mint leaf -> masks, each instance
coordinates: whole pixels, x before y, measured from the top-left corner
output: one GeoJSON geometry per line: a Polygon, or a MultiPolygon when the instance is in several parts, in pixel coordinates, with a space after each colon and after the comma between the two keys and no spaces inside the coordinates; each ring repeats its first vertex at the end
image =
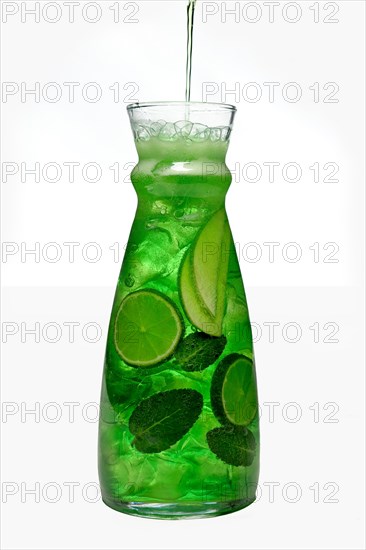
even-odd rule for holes
{"type": "Polygon", "coordinates": [[[175,357],[180,366],[186,371],[202,371],[215,362],[224,350],[227,341],[225,336],[218,337],[214,337],[202,332],[197,332],[191,334],[182,340],[178,346],[175,353],[175,357]]]}
{"type": "Polygon", "coordinates": [[[255,455],[256,443],[253,433],[248,429],[244,427],[234,426],[226,426],[224,427],[216,428],[208,432],[206,436],[210,450],[220,459],[225,463],[236,466],[251,466],[255,455]]]}
{"type": "Polygon", "coordinates": [[[133,412],[129,421],[129,428],[131,432],[135,437],[132,443],[139,451],[146,453],[157,453],[169,448],[185,435],[197,420],[202,410],[203,404],[203,398],[201,394],[195,390],[189,389],[177,389],[158,393],[142,401],[133,412]]]}

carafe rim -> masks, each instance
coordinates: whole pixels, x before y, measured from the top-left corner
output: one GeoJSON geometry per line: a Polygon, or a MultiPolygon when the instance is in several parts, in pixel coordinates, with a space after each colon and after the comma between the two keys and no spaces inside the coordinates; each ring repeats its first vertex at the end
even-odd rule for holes
{"type": "Polygon", "coordinates": [[[206,112],[211,111],[227,111],[236,112],[237,108],[233,105],[224,103],[212,102],[203,102],[193,101],[189,102],[183,101],[157,101],[153,102],[137,102],[127,105],[127,111],[131,111],[137,109],[142,109],[158,107],[166,107],[170,106],[175,107],[181,107],[183,106],[192,107],[196,110],[201,110],[206,112]]]}

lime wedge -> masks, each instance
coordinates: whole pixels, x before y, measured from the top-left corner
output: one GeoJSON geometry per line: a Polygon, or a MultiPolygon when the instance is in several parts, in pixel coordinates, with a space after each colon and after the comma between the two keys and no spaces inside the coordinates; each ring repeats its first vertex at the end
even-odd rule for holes
{"type": "Polygon", "coordinates": [[[179,284],[181,298],[184,309],[189,320],[199,329],[212,336],[221,336],[224,312],[229,256],[229,248],[231,236],[225,210],[222,209],[215,213],[199,234],[189,251],[184,258],[180,269],[179,284]]]}
{"type": "Polygon", "coordinates": [[[245,426],[251,423],[257,412],[257,394],[255,374],[252,361],[248,358],[237,353],[233,353],[221,361],[213,375],[211,389],[211,402],[213,411],[215,415],[222,424],[232,424],[241,426],[245,426]]]}
{"type": "Polygon", "coordinates": [[[159,364],[172,355],[183,333],[183,328],[180,313],[172,301],[157,291],[148,289],[130,293],[122,302],[116,316],[114,331],[114,339],[117,352],[127,364],[138,367],[148,367],[159,364]]]}
{"type": "Polygon", "coordinates": [[[212,336],[221,336],[221,327],[216,324],[214,318],[208,311],[199,295],[194,283],[194,276],[190,251],[185,257],[182,263],[179,278],[179,282],[181,301],[187,316],[192,323],[198,328],[204,332],[212,336]]]}
{"type": "Polygon", "coordinates": [[[225,209],[221,209],[215,213],[200,233],[196,241],[193,252],[193,266],[195,278],[195,282],[198,292],[211,315],[216,319],[222,319],[224,308],[229,255],[230,233],[229,225],[227,219],[225,209]]]}

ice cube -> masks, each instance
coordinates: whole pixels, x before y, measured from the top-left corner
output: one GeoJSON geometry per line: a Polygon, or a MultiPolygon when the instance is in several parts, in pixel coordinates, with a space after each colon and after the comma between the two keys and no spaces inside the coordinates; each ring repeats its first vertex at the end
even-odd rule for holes
{"type": "Polygon", "coordinates": [[[210,129],[205,125],[198,123],[194,123],[191,130],[189,137],[191,139],[194,141],[204,141],[208,139],[210,135],[210,129]]]}
{"type": "Polygon", "coordinates": [[[153,202],[152,207],[152,212],[156,214],[164,216],[168,213],[171,208],[171,205],[167,202],[162,201],[164,200],[158,200],[153,202]]]}
{"type": "Polygon", "coordinates": [[[214,128],[211,128],[210,131],[210,139],[213,143],[214,142],[220,141],[222,133],[222,129],[218,127],[214,128]]]}
{"type": "Polygon", "coordinates": [[[154,136],[158,136],[163,127],[167,124],[166,123],[164,120],[159,120],[151,123],[149,127],[151,135],[154,136]]]}
{"type": "Polygon", "coordinates": [[[181,136],[183,137],[187,137],[189,136],[193,126],[193,123],[189,121],[185,120],[182,120],[175,123],[176,132],[181,136]]]}
{"type": "Polygon", "coordinates": [[[146,126],[142,125],[137,125],[135,128],[135,139],[138,141],[145,141],[149,140],[151,136],[149,130],[146,126]]]}
{"type": "Polygon", "coordinates": [[[177,140],[178,136],[174,123],[166,123],[164,127],[160,130],[159,134],[159,138],[162,140],[167,141],[172,141],[177,140]]]}

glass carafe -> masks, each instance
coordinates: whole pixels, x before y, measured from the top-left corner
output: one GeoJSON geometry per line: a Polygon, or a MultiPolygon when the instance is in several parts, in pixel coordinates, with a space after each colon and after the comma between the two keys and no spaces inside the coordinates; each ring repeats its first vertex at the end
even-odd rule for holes
{"type": "Polygon", "coordinates": [[[225,209],[225,196],[232,179],[225,162],[236,107],[224,104],[178,103],[132,104],[128,109],[138,155],[138,163],[130,176],[138,197],[138,205],[116,289],[109,328],[102,387],[99,434],[99,474],[103,500],[109,506],[121,512],[148,517],[164,518],[204,517],[219,515],[239,510],[254,501],[259,471],[259,424],[256,381],[251,331],[246,299],[237,256],[225,209]]]}

